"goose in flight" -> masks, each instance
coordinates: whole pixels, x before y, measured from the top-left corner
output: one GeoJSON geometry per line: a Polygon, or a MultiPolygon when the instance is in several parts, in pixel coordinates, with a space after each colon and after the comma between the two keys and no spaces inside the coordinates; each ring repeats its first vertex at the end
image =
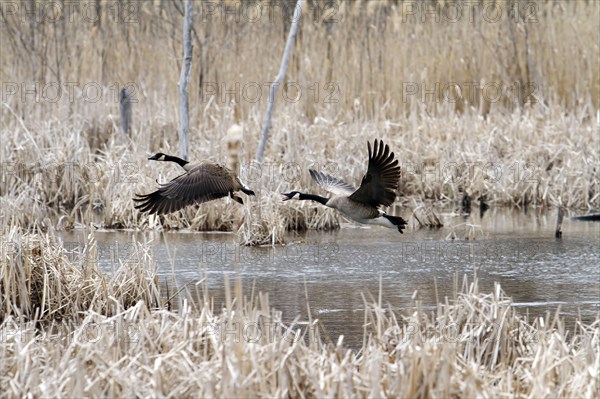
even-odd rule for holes
{"type": "Polygon", "coordinates": [[[391,228],[397,228],[401,234],[406,226],[406,221],[401,217],[389,215],[378,208],[382,206],[389,206],[394,202],[400,176],[400,168],[397,160],[394,160],[394,153],[390,151],[389,146],[381,141],[376,139],[373,146],[368,142],[368,152],[369,156],[367,172],[364,176],[358,189],[347,183],[329,175],[310,169],[310,174],[314,181],[333,196],[328,198],[317,195],[294,191],[287,193],[282,193],[282,200],[310,200],[318,202],[326,206],[337,210],[347,217],[359,223],[379,225],[391,228]]]}
{"type": "Polygon", "coordinates": [[[201,203],[228,196],[243,205],[243,200],[234,193],[240,190],[248,195],[256,195],[253,191],[242,184],[237,176],[229,169],[216,163],[205,161],[198,164],[192,164],[180,158],[159,152],[147,159],[151,160],[173,162],[181,166],[187,172],[162,185],[157,190],[148,194],[137,194],[133,199],[136,203],[135,208],[145,212],[160,214],[165,214],[177,211],[189,205],[201,203]]]}

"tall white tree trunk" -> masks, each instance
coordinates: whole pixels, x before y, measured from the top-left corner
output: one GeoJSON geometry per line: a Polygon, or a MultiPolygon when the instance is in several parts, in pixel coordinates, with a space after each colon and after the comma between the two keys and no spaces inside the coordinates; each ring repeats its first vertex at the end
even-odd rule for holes
{"type": "Polygon", "coordinates": [[[192,22],[193,0],[186,0],[185,5],[185,11],[183,27],[183,60],[179,83],[180,111],[179,147],[179,157],[187,161],[188,157],[189,113],[189,96],[188,89],[192,58],[192,49],[191,32],[192,22]]]}
{"type": "Polygon", "coordinates": [[[256,154],[256,162],[260,164],[262,162],[263,158],[269,131],[275,99],[275,94],[285,75],[288,65],[292,46],[297,30],[303,4],[303,0],[297,0],[294,12],[293,21],[289,33],[279,71],[274,81],[270,87],[269,94],[269,102],[267,112],[265,116],[262,131],[262,135],[256,154]]]}

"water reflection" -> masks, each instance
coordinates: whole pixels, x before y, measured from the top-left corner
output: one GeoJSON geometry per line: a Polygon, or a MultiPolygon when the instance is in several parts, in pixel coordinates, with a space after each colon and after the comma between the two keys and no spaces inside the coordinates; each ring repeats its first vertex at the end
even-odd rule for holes
{"type": "MultiPolygon", "coordinates": [[[[251,248],[238,246],[232,234],[217,233],[97,232],[98,252],[97,259],[105,270],[110,270],[131,253],[130,240],[150,241],[161,280],[169,283],[171,292],[185,285],[191,292],[199,288],[196,284],[202,277],[217,307],[224,301],[223,276],[241,276],[245,294],[249,296],[252,289],[269,293],[271,304],[283,312],[286,320],[291,321],[297,316],[307,319],[306,291],[313,317],[318,318],[334,341],[342,333],[350,345],[359,345],[362,341],[364,303],[363,296],[377,298],[381,281],[383,301],[398,311],[411,311],[413,294],[432,310],[438,300],[453,296],[456,286],[460,286],[463,275],[478,275],[482,292],[492,292],[494,282],[499,282],[507,294],[512,296],[521,313],[536,316],[555,311],[559,305],[563,315],[572,318],[579,315],[588,322],[594,319],[600,312],[600,223],[566,221],[563,225],[563,239],[554,239],[555,213],[506,211],[491,208],[482,220],[476,211],[467,218],[444,215],[444,228],[436,230],[410,229],[402,236],[389,229],[344,224],[339,231],[325,233],[315,232],[291,236],[288,246],[251,248]],[[446,240],[451,233],[459,239],[446,240]]],[[[85,232],[74,232],[61,235],[66,245],[81,246],[85,241],[85,232]]]]}

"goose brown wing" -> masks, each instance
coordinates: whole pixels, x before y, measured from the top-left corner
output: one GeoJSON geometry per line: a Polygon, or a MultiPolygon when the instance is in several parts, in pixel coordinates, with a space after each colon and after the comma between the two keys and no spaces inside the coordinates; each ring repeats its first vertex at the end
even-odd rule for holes
{"type": "Polygon", "coordinates": [[[329,175],[313,170],[314,169],[309,169],[311,176],[316,183],[327,191],[332,193],[338,195],[348,196],[356,190],[353,186],[343,181],[329,175]]]}
{"type": "Polygon", "coordinates": [[[397,160],[394,160],[394,153],[391,152],[388,145],[379,140],[375,140],[373,146],[373,151],[371,145],[368,141],[368,150],[369,154],[368,169],[362,180],[359,188],[348,197],[352,200],[377,207],[381,205],[388,206],[392,204],[396,196],[395,190],[397,189],[400,176],[400,168],[397,160]]]}
{"type": "Polygon", "coordinates": [[[201,164],[191,169],[188,173],[179,176],[167,183],[160,186],[159,189],[152,193],[144,195],[140,195],[133,200],[139,203],[135,205],[135,208],[152,213],[163,214],[173,212],[195,203],[201,203],[227,196],[230,192],[234,190],[234,182],[227,169],[219,165],[213,164],[201,164]]]}

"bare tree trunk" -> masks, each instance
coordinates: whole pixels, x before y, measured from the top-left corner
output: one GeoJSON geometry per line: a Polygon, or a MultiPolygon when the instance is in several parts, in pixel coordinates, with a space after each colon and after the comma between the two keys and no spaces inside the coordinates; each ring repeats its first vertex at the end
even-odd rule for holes
{"type": "Polygon", "coordinates": [[[185,5],[185,11],[183,29],[183,60],[179,82],[180,110],[179,148],[179,157],[187,161],[188,157],[189,113],[189,94],[188,89],[192,58],[192,49],[191,32],[192,22],[193,0],[186,0],[185,5]]]}
{"type": "Polygon", "coordinates": [[[267,112],[264,121],[261,140],[258,147],[256,155],[256,162],[260,164],[262,162],[266,145],[275,99],[275,92],[283,79],[287,70],[292,46],[297,30],[303,4],[303,0],[297,0],[293,20],[286,44],[279,71],[269,90],[269,102],[267,112]]]}

